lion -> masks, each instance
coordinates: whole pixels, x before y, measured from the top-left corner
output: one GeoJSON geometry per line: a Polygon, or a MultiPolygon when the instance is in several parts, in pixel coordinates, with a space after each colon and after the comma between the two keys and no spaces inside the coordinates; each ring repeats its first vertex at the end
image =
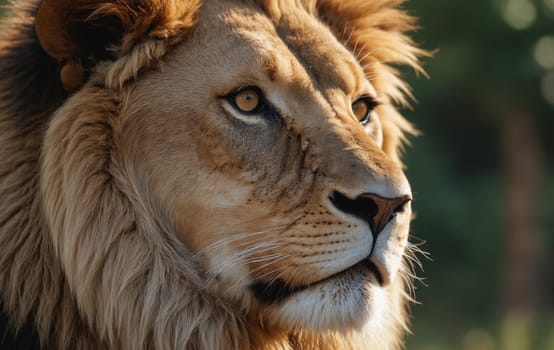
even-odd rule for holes
{"type": "Polygon", "coordinates": [[[397,112],[411,94],[395,67],[401,64],[422,72],[419,61],[426,54],[408,36],[416,21],[400,7],[404,0],[42,0],[22,0],[12,4],[0,35],[0,296],[14,343],[21,329],[32,329],[42,349],[401,349],[408,324],[408,307],[410,298],[409,237],[412,192],[401,162],[401,151],[407,137],[417,130],[397,112]]]}

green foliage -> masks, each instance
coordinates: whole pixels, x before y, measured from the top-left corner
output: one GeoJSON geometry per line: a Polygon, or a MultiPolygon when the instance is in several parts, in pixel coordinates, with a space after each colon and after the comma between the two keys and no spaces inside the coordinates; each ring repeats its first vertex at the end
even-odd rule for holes
{"type": "MultiPolygon", "coordinates": [[[[537,40],[545,35],[554,35],[554,11],[547,10],[545,1],[520,0],[536,7],[536,18],[528,28],[519,30],[510,27],[503,17],[508,1],[457,1],[411,0],[406,7],[420,19],[421,30],[416,34],[416,40],[428,49],[437,49],[435,56],[424,65],[431,79],[410,78],[418,102],[413,110],[405,113],[424,133],[407,152],[408,175],[415,191],[414,206],[418,216],[413,224],[413,235],[428,242],[422,247],[431,253],[433,261],[424,263],[427,288],[418,288],[418,299],[422,304],[414,308],[414,335],[409,338],[409,349],[507,349],[501,340],[502,285],[504,273],[506,219],[505,214],[505,178],[500,130],[507,114],[514,110],[524,110],[535,119],[544,159],[544,189],[541,206],[545,239],[550,251],[545,267],[554,266],[552,228],[554,224],[554,178],[552,171],[554,140],[551,136],[554,125],[554,108],[546,100],[541,91],[541,81],[549,71],[535,62],[534,51],[537,40]],[[472,336],[484,338],[488,345],[481,347],[471,345],[472,336]]],[[[545,328],[543,334],[533,335],[545,341],[554,330],[545,328]]],[[[551,276],[544,276],[551,296],[553,281],[551,276]]],[[[552,318],[552,305],[548,305],[544,312],[547,318],[552,318]]],[[[537,340],[534,349],[548,349],[537,340]]]]}

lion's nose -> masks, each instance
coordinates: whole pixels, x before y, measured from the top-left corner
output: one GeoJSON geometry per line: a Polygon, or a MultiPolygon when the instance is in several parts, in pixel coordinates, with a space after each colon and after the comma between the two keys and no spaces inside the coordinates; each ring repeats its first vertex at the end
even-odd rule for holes
{"type": "Polygon", "coordinates": [[[387,198],[371,193],[364,193],[353,199],[351,199],[339,192],[335,191],[330,198],[335,207],[348,214],[353,215],[369,223],[372,233],[375,239],[384,228],[394,217],[396,213],[403,211],[406,203],[412,200],[411,195],[405,195],[395,198],[387,198]]]}

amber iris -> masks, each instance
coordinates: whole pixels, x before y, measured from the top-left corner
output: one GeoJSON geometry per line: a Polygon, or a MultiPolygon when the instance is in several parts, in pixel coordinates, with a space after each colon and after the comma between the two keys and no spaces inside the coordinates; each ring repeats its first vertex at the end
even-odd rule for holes
{"type": "Polygon", "coordinates": [[[368,123],[370,118],[370,115],[372,111],[372,106],[370,102],[365,98],[358,100],[352,104],[352,110],[355,116],[359,121],[360,123],[364,125],[368,123]]]}
{"type": "Polygon", "coordinates": [[[237,108],[241,111],[247,113],[252,112],[259,108],[262,101],[262,97],[260,96],[260,92],[254,89],[246,89],[237,93],[234,97],[234,101],[237,108]]]}

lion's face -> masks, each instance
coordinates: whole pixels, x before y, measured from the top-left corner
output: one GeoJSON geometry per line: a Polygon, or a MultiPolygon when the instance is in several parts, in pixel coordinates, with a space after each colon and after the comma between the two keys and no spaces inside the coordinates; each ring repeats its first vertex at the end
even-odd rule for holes
{"type": "Polygon", "coordinates": [[[174,229],[178,237],[191,252],[208,292],[217,295],[265,322],[289,328],[331,329],[357,327],[386,317],[391,286],[399,283],[399,271],[409,231],[411,190],[399,164],[381,148],[388,141],[379,116],[381,96],[355,56],[315,17],[299,7],[280,9],[279,18],[272,18],[260,8],[228,2],[205,1],[196,28],[189,38],[166,56],[159,68],[143,74],[127,92],[118,124],[126,140],[119,145],[149,194],[152,205],[174,229]]]}

